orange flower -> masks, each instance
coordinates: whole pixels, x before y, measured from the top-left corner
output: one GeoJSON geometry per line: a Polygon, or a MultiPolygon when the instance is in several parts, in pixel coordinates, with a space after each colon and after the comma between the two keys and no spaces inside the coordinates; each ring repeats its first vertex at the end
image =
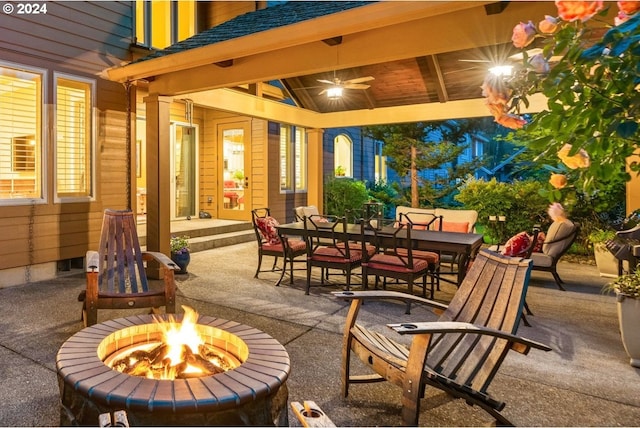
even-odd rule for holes
{"type": "Polygon", "coordinates": [[[619,10],[625,14],[626,15],[631,15],[635,13],[639,10],[640,10],[640,1],[618,1],[617,3],[619,10]]]}
{"type": "Polygon", "coordinates": [[[583,22],[587,21],[603,8],[603,1],[574,1],[556,0],[555,3],[557,7],[560,18],[566,21],[572,22],[580,19],[583,22]]]}
{"type": "Polygon", "coordinates": [[[482,95],[487,98],[487,102],[490,104],[502,104],[506,105],[510,96],[510,89],[507,88],[506,85],[502,79],[496,76],[488,75],[485,79],[481,87],[482,91],[482,95]]]}
{"type": "Polygon", "coordinates": [[[567,184],[567,178],[564,174],[560,174],[552,173],[549,182],[553,187],[557,189],[561,189],[565,187],[567,184]]]}
{"type": "Polygon", "coordinates": [[[519,48],[523,48],[527,46],[532,43],[534,39],[536,34],[536,30],[534,24],[530,21],[526,24],[521,22],[514,27],[513,31],[512,40],[514,47],[519,48]]]}
{"type": "Polygon", "coordinates": [[[580,149],[575,155],[571,156],[568,154],[571,152],[572,146],[571,144],[565,144],[562,149],[558,152],[558,156],[565,165],[570,169],[583,168],[589,167],[590,163],[590,158],[588,154],[584,149],[580,149]]]}
{"type": "Polygon", "coordinates": [[[511,114],[503,114],[502,116],[495,118],[495,121],[501,125],[511,129],[520,129],[527,123],[524,119],[517,115],[511,114]]]}
{"type": "Polygon", "coordinates": [[[621,10],[619,10],[618,14],[614,19],[614,25],[617,26],[618,26],[627,21],[627,20],[631,17],[621,10]]]}
{"type": "Polygon", "coordinates": [[[557,23],[558,23],[556,18],[548,15],[545,15],[545,19],[539,22],[538,27],[540,31],[541,32],[545,34],[552,34],[556,31],[557,27],[557,23]]]}

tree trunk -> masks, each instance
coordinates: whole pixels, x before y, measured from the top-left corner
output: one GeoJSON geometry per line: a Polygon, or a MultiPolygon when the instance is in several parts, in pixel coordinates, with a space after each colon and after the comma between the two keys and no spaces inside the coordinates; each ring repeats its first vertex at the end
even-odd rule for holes
{"type": "Polygon", "coordinates": [[[418,172],[416,166],[417,150],[414,144],[411,147],[411,169],[410,173],[411,181],[411,205],[414,209],[419,207],[418,177],[418,172]]]}

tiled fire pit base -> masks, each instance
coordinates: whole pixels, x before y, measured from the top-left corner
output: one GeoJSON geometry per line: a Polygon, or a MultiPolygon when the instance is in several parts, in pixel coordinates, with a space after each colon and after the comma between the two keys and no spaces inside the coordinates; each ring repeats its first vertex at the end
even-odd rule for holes
{"type": "Polygon", "coordinates": [[[203,316],[198,319],[198,327],[207,335],[207,343],[246,358],[238,368],[211,376],[171,380],[157,380],[127,375],[113,370],[102,362],[104,358],[118,349],[148,340],[154,334],[152,317],[144,315],[113,320],[87,328],[77,333],[63,344],[57,355],[57,369],[61,400],[61,413],[60,422],[61,426],[80,425],[97,426],[99,414],[125,409],[131,426],[187,425],[194,426],[214,425],[223,426],[253,425],[262,426],[288,426],[287,391],[286,382],[290,369],[289,356],[282,345],[264,332],[235,322],[203,316]]]}

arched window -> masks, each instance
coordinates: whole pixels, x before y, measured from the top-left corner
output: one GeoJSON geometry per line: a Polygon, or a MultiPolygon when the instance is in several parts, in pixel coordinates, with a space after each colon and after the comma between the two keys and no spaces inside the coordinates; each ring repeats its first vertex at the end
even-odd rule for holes
{"type": "Polygon", "coordinates": [[[351,177],[353,176],[352,163],[352,148],[353,144],[351,140],[348,136],[341,134],[334,138],[334,170],[335,176],[344,176],[351,177]]]}

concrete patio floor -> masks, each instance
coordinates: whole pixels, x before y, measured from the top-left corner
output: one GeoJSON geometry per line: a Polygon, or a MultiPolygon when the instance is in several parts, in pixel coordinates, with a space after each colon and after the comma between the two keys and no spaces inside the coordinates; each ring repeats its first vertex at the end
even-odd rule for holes
{"type": "MultiPolygon", "coordinates": [[[[558,271],[567,283],[565,293],[555,286],[550,274],[533,272],[527,300],[535,316],[528,317],[533,327],[520,326],[519,334],[550,345],[553,352],[532,351],[527,357],[511,352],[488,391],[508,404],[502,412],[518,426],[640,426],[640,370],[630,366],[620,338],[614,297],[601,294],[601,286],[610,280],[599,277],[595,266],[561,262],[558,271]]],[[[348,400],[340,395],[340,349],[347,304],[333,298],[330,292],[341,288],[334,285],[312,287],[310,296],[304,296],[304,273],[299,271],[292,287],[286,278],[281,287],[273,287],[277,274],[265,273],[253,279],[257,261],[255,242],[193,253],[188,275],[178,275],[178,304],[191,306],[202,314],[237,321],[265,331],[284,345],[289,353],[292,367],[288,383],[290,401],[314,400],[338,426],[400,426],[400,389],[386,383],[352,386],[348,400]]],[[[0,379],[0,426],[55,426],[59,424],[59,396],[55,364],[56,353],[63,342],[82,328],[77,294],[85,287],[82,272],[45,282],[0,289],[0,310],[5,314],[0,324],[0,379]]],[[[419,424],[437,426],[467,426],[490,425],[494,421],[485,412],[428,387],[423,403],[419,424]]],[[[382,303],[364,305],[361,318],[365,324],[381,324],[404,319],[404,307],[382,303]]],[[[147,311],[100,311],[99,321],[147,311]]],[[[456,288],[444,282],[435,299],[448,302],[456,288]]],[[[422,308],[414,308],[410,320],[430,320],[436,317],[422,308]]],[[[291,426],[301,426],[290,409],[289,420],[291,426]]]]}

